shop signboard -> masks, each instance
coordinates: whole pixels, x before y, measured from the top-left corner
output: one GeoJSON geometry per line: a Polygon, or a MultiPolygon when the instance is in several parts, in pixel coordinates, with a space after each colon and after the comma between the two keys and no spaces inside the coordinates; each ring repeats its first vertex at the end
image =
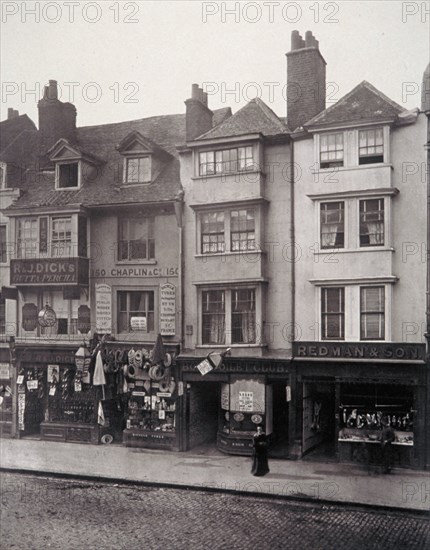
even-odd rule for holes
{"type": "Polygon", "coordinates": [[[22,326],[25,331],[32,331],[36,330],[37,324],[38,314],[38,310],[36,305],[32,303],[25,303],[22,308],[22,326]]]}
{"type": "Polygon", "coordinates": [[[65,285],[88,284],[88,274],[89,260],[86,258],[54,258],[50,259],[44,258],[42,259],[12,259],[10,263],[10,284],[19,286],[46,285],[65,285]]]}
{"type": "Polygon", "coordinates": [[[297,342],[293,344],[293,353],[296,358],[318,359],[327,360],[327,359],[380,360],[390,361],[395,360],[417,360],[424,361],[425,357],[425,344],[395,343],[344,342],[340,343],[322,342],[297,342]]]}
{"type": "Polygon", "coordinates": [[[0,379],[3,380],[9,380],[10,378],[10,367],[9,363],[0,363],[0,379]]]}
{"type": "Polygon", "coordinates": [[[221,387],[221,408],[224,410],[229,410],[229,406],[230,402],[229,395],[230,392],[228,384],[222,384],[221,387]]]}
{"type": "Polygon", "coordinates": [[[96,331],[99,333],[112,333],[112,291],[111,286],[103,283],[95,284],[96,306],[96,331]]]}
{"type": "Polygon", "coordinates": [[[39,220],[39,252],[45,255],[48,251],[48,218],[46,217],[40,217],[39,220]]]}
{"type": "Polygon", "coordinates": [[[170,336],[175,335],[176,307],[176,286],[170,283],[165,283],[160,286],[160,333],[164,336],[170,336]]]}
{"type": "Polygon", "coordinates": [[[253,410],[253,392],[247,391],[239,391],[239,410],[242,412],[252,412],[253,410]]]}
{"type": "Polygon", "coordinates": [[[147,321],[146,317],[140,316],[132,316],[130,319],[130,326],[131,330],[136,331],[146,331],[147,329],[147,321]]]}
{"type": "Polygon", "coordinates": [[[26,398],[25,393],[19,393],[18,396],[18,427],[21,432],[25,429],[24,421],[25,405],[26,398]]]}

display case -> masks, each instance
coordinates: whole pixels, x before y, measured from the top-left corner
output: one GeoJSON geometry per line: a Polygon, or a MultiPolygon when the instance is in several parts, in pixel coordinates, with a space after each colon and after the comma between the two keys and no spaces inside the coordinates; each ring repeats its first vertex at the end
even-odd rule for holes
{"type": "Polygon", "coordinates": [[[163,384],[160,389],[160,382],[148,379],[146,380],[136,380],[129,388],[130,392],[126,417],[126,428],[123,433],[123,439],[126,446],[133,447],[167,448],[171,449],[176,448],[177,400],[176,384],[172,378],[166,389],[163,384]]]}
{"type": "Polygon", "coordinates": [[[369,456],[376,456],[381,439],[384,421],[393,428],[395,436],[393,443],[393,457],[394,465],[401,466],[410,466],[413,458],[414,434],[414,414],[412,391],[408,388],[397,386],[377,385],[373,387],[359,385],[355,387],[348,386],[342,390],[339,416],[339,425],[338,444],[340,461],[369,462],[369,456]]]}
{"type": "Polygon", "coordinates": [[[8,364],[6,364],[1,366],[0,375],[0,386],[3,386],[4,390],[2,394],[3,399],[0,408],[0,437],[12,437],[12,420],[13,416],[12,401],[12,384],[10,376],[10,369],[8,364]]]}
{"type": "Polygon", "coordinates": [[[221,405],[219,415],[217,445],[220,450],[230,454],[251,455],[253,447],[253,437],[258,426],[262,427],[269,436],[272,431],[272,385],[266,385],[264,379],[244,379],[232,376],[229,384],[221,384],[221,405]]]}
{"type": "Polygon", "coordinates": [[[49,367],[46,373],[47,387],[46,408],[43,421],[40,426],[42,439],[54,441],[64,441],[97,444],[99,439],[98,410],[97,388],[89,384],[84,383],[75,377],[76,370],[74,366],[65,367],[49,367]]]}

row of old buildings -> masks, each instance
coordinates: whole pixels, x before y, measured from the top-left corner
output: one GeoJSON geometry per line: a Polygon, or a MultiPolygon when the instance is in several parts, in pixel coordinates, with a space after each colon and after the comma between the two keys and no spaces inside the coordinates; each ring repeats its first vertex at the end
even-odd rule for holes
{"type": "Polygon", "coordinates": [[[326,63],[311,32],[304,39],[294,30],[287,60],[287,86],[297,92],[288,97],[287,118],[278,117],[261,99],[254,99],[233,115],[229,107],[211,111],[205,91],[195,84],[183,114],[157,116],[120,123],[78,127],[74,105],[59,101],[56,81],[50,81],[38,105],[38,129],[29,118],[9,108],[9,119],[1,123],[1,318],[0,377],[4,390],[0,424],[3,436],[96,443],[113,439],[126,445],[187,451],[199,445],[214,445],[226,453],[249,454],[255,426],[262,425],[270,436],[272,456],[290,458],[310,457],[359,462],[361,444],[374,440],[385,415],[396,431],[396,464],[422,469],[430,467],[430,378],[426,352],[428,267],[427,184],[429,110],[429,70],[424,74],[422,106],[409,112],[364,80],[335,104],[326,109],[326,63]],[[162,361],[154,345],[160,333],[163,342],[162,361]]]}

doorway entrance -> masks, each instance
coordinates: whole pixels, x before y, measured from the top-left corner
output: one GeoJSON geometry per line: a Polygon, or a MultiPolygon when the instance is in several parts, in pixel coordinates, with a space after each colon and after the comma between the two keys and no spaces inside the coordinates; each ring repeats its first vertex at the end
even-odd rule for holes
{"type": "Polygon", "coordinates": [[[269,451],[270,456],[278,458],[283,458],[288,456],[288,450],[289,440],[288,436],[289,422],[289,403],[287,400],[286,392],[287,382],[273,382],[273,429],[269,451]]]}
{"type": "Polygon", "coordinates": [[[336,450],[335,441],[336,433],[335,386],[335,379],[330,379],[310,380],[303,383],[303,407],[302,430],[302,453],[307,459],[322,460],[336,460],[336,450]]]}
{"type": "Polygon", "coordinates": [[[215,447],[217,438],[220,395],[220,385],[216,382],[205,381],[205,382],[191,382],[187,391],[187,451],[202,445],[215,447]]]}

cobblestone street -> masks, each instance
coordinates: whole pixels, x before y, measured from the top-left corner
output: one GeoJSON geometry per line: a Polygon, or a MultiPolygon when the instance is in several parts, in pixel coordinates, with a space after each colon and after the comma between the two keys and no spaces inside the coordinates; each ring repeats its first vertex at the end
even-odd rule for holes
{"type": "Polygon", "coordinates": [[[155,549],[221,549],[270,548],[346,550],[361,549],[423,549],[430,546],[430,527],[427,517],[408,512],[380,511],[344,506],[336,506],[236,495],[117,484],[100,483],[18,474],[1,473],[1,550],[57,548],[62,550],[155,549]]]}

